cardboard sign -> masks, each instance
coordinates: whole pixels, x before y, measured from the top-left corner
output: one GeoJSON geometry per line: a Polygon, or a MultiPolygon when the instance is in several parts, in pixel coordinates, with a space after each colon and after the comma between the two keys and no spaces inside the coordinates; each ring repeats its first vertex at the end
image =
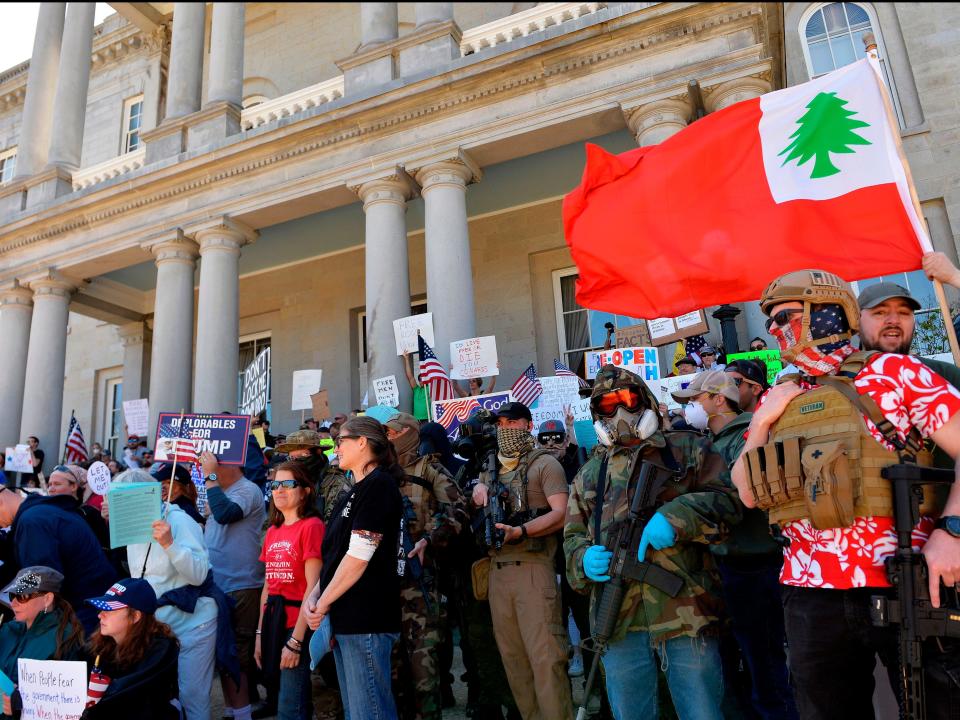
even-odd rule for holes
{"type": "Polygon", "coordinates": [[[149,434],[149,413],[148,398],[127,401],[123,401],[123,412],[128,434],[144,437],[149,434]]]}
{"type": "Polygon", "coordinates": [[[651,344],[658,347],[684,338],[709,332],[709,328],[704,310],[699,310],[674,318],[658,318],[647,321],[647,325],[651,344]]]}
{"type": "Polygon", "coordinates": [[[634,325],[616,329],[615,334],[616,348],[623,348],[649,346],[652,344],[649,331],[646,323],[634,325]]]}
{"type": "Polygon", "coordinates": [[[224,414],[212,415],[188,414],[183,416],[184,429],[180,432],[180,413],[160,413],[155,446],[155,462],[175,462],[174,441],[177,437],[192,439],[196,446],[198,454],[208,450],[217,457],[218,463],[225,465],[244,465],[248,439],[250,432],[250,415],[228,415],[224,414]]]}
{"type": "Polygon", "coordinates": [[[152,523],[161,519],[162,491],[160,483],[154,482],[120,483],[112,486],[107,495],[110,513],[109,530],[111,550],[133,544],[148,543],[153,539],[152,523]]]}
{"type": "Polygon", "coordinates": [[[450,342],[451,369],[450,379],[462,379],[477,378],[498,375],[496,340],[493,335],[450,342]]]}
{"type": "Polygon", "coordinates": [[[434,419],[446,429],[448,436],[452,442],[459,436],[459,426],[481,409],[495,411],[502,405],[513,400],[510,391],[498,392],[446,401],[432,401],[431,406],[431,413],[434,419]]]}
{"type": "Polygon", "coordinates": [[[774,385],[777,374],[784,368],[780,355],[780,351],[776,349],[771,350],[767,350],[746,352],[730,354],[726,356],[728,365],[732,361],[739,359],[744,359],[751,360],[755,359],[760,360],[765,363],[767,372],[767,380],[770,385],[774,385]]]}
{"type": "Polygon", "coordinates": [[[322,389],[310,396],[312,413],[315,420],[320,421],[326,420],[331,418],[331,414],[329,405],[328,392],[326,389],[322,389]]]}
{"type": "Polygon", "coordinates": [[[8,447],[5,451],[5,463],[4,470],[7,472],[18,472],[31,474],[34,472],[29,445],[23,444],[19,444],[12,448],[8,447]]]}
{"type": "Polygon", "coordinates": [[[103,462],[97,461],[90,465],[87,471],[87,482],[92,491],[96,494],[102,496],[107,494],[112,478],[109,468],[103,462]]]}
{"type": "Polygon", "coordinates": [[[373,385],[377,404],[396,408],[400,405],[399,389],[395,375],[393,375],[373,380],[373,385]]]}
{"type": "Polygon", "coordinates": [[[322,369],[313,369],[311,370],[299,370],[293,372],[292,389],[292,410],[312,410],[312,405],[311,396],[319,391],[322,381],[322,369]]]}
{"type": "Polygon", "coordinates": [[[266,347],[247,367],[244,372],[239,409],[240,414],[253,415],[258,414],[266,409],[270,392],[269,378],[270,360],[270,348],[266,347]]]}
{"type": "Polygon", "coordinates": [[[663,378],[657,382],[650,384],[650,388],[658,398],[660,402],[666,405],[669,410],[679,409],[682,405],[674,400],[671,393],[681,390],[687,387],[692,380],[696,377],[696,373],[663,378]]]}
{"type": "Polygon", "coordinates": [[[636,347],[602,351],[586,352],[586,375],[588,379],[594,379],[603,365],[611,364],[633,372],[647,382],[660,379],[659,361],[657,350],[653,347],[636,347]]]}
{"type": "Polygon", "coordinates": [[[23,706],[21,718],[25,720],[76,720],[83,714],[87,698],[87,663],[82,661],[61,661],[47,660],[43,661],[20,658],[18,664],[19,689],[23,706]]]}
{"type": "Polygon", "coordinates": [[[422,336],[429,346],[434,347],[435,341],[432,317],[432,312],[401,318],[393,321],[397,355],[419,352],[418,335],[422,336]]]}

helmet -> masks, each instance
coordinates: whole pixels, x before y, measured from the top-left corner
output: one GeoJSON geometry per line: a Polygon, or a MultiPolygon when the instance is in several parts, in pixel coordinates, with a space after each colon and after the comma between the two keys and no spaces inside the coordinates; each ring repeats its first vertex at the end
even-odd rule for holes
{"type": "Polygon", "coordinates": [[[764,291],[760,300],[760,307],[764,314],[769,316],[772,308],[779,303],[797,301],[805,304],[805,311],[809,312],[809,305],[836,304],[842,307],[852,334],[858,330],[860,313],[855,297],[849,284],[835,274],[815,269],[806,269],[787,273],[773,280],[764,291]]]}

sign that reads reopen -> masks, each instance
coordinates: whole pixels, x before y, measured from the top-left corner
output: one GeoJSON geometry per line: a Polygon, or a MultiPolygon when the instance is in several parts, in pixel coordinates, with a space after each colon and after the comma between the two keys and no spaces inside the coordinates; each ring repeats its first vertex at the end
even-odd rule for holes
{"type": "Polygon", "coordinates": [[[587,379],[594,379],[602,366],[609,364],[623,368],[636,374],[646,381],[658,380],[660,376],[659,363],[657,349],[653,347],[635,347],[610,350],[586,352],[587,379]]]}

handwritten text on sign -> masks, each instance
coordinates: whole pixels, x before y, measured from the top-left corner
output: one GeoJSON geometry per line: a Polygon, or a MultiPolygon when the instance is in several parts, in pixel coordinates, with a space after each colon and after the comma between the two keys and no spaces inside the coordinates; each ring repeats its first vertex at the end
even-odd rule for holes
{"type": "Polygon", "coordinates": [[[86,700],[87,682],[87,667],[84,661],[43,661],[20,658],[18,662],[19,680],[19,689],[23,705],[22,718],[33,720],[76,720],[83,713],[86,700]]]}
{"type": "Polygon", "coordinates": [[[636,347],[612,350],[587,352],[587,379],[595,378],[601,367],[608,364],[623,368],[637,374],[645,381],[656,380],[660,379],[659,362],[656,348],[650,347],[636,347]]]}
{"type": "Polygon", "coordinates": [[[450,342],[451,366],[451,379],[463,379],[483,377],[498,375],[496,341],[494,336],[487,336],[450,342]]]}
{"type": "Polygon", "coordinates": [[[395,375],[391,375],[386,377],[375,379],[373,383],[377,404],[395,408],[399,406],[399,389],[395,375]]]}

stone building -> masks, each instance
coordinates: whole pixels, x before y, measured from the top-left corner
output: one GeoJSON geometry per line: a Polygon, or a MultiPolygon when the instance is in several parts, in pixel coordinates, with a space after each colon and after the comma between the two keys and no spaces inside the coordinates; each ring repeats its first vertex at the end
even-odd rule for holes
{"type": "MultiPolygon", "coordinates": [[[[53,461],[72,411],[90,439],[112,444],[123,435],[121,400],[148,397],[154,419],[160,410],[224,411],[237,407],[238,374],[262,347],[272,347],[271,413],[276,430],[291,430],[301,419],[290,407],[293,370],[321,367],[334,409],[359,407],[370,379],[396,374],[407,404],[402,361],[395,353],[391,320],[426,309],[434,314],[437,354],[446,361],[450,340],[496,334],[501,364],[500,387],[507,387],[531,361],[546,375],[557,357],[577,368],[584,350],[602,344],[604,323],[631,324],[632,320],[584,310],[574,302],[575,270],[562,236],[561,197],[580,180],[586,140],[616,152],[662,140],[702,115],[833,69],[863,56],[863,33],[875,33],[919,194],[937,247],[956,259],[960,220],[959,81],[960,6],[916,3],[116,3],[116,13],[94,27],[94,3],[42,3],[31,60],[0,75],[0,447],[36,434],[53,461]]],[[[741,345],[764,331],[756,310],[747,303],[735,321],[741,345]]],[[[926,298],[930,287],[915,273],[899,280],[926,298]]]]}

